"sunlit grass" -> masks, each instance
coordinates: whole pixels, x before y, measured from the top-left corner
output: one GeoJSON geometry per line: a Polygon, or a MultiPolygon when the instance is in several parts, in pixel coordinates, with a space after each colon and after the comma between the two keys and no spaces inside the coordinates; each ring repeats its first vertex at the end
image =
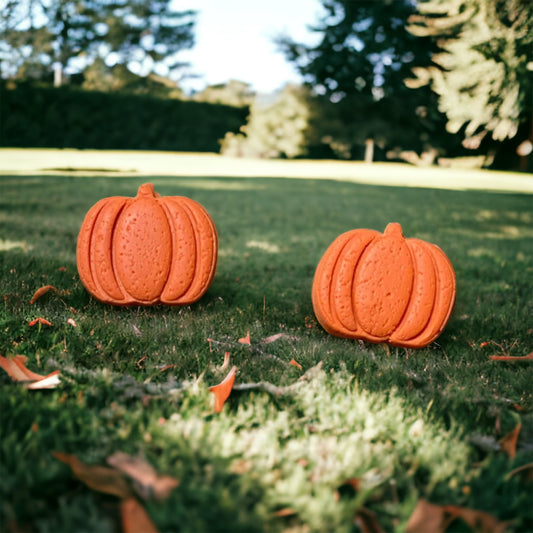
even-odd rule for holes
{"type": "Polygon", "coordinates": [[[482,509],[503,520],[514,519],[517,532],[533,527],[527,482],[506,476],[513,468],[533,461],[533,398],[531,365],[491,362],[490,354],[524,355],[533,349],[533,262],[531,226],[533,215],[530,195],[371,186],[330,180],[148,176],[120,177],[0,176],[0,240],[11,244],[0,251],[0,354],[25,354],[30,368],[40,373],[60,369],[62,382],[56,391],[28,391],[0,374],[0,474],[1,524],[16,530],[116,532],[116,500],[85,488],[50,452],[56,450],[75,454],[89,464],[105,464],[106,457],[118,450],[145,456],[158,470],[179,478],[180,484],[168,501],[147,503],[148,511],[161,531],[356,531],[352,517],[362,505],[374,512],[385,531],[402,531],[418,499],[482,509]],[[424,238],[441,246],[455,266],[458,290],[456,307],[447,328],[435,344],[417,352],[360,343],[327,336],[314,319],[310,296],[314,268],[326,248],[339,233],[359,226],[382,230],[391,221],[400,222],[407,236],[424,238]],[[134,195],[139,184],[150,180],[162,195],[187,195],[204,204],[217,226],[220,242],[219,264],[212,286],[199,303],[187,307],[115,308],[91,300],[78,279],[75,260],[76,236],[87,209],[103,196],[134,195]],[[236,384],[268,382],[285,394],[235,390],[218,416],[208,387],[221,381],[225,350],[238,369],[236,384]],[[498,449],[498,440],[519,422],[523,425],[514,460],[498,449]],[[35,289],[48,283],[59,289],[30,304],[35,289]],[[28,327],[28,322],[41,315],[54,326],[28,327]],[[475,435],[488,444],[485,449],[471,443],[475,435]],[[264,338],[283,332],[277,341],[264,345],[264,338]],[[251,346],[236,342],[250,331],[251,346]],[[357,480],[358,490],[344,486],[350,478],[357,480]],[[289,364],[294,358],[303,369],[289,364]]]}

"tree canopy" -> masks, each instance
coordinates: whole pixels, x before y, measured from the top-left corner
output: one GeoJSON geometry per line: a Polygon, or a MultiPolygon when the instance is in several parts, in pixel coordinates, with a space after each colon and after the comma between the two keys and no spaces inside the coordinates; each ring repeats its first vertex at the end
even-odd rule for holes
{"type": "Polygon", "coordinates": [[[527,0],[419,0],[418,13],[410,16],[408,30],[414,35],[433,38],[441,50],[432,57],[432,66],[413,68],[415,77],[406,81],[411,88],[429,84],[439,97],[439,109],[446,114],[448,132],[457,133],[464,127],[466,146],[476,148],[487,133],[491,133],[494,140],[500,141],[515,136],[521,119],[532,111],[531,100],[533,66],[530,55],[533,42],[533,4],[527,0]]]}
{"type": "Polygon", "coordinates": [[[133,61],[150,70],[159,65],[164,65],[168,70],[179,66],[176,53],[193,45],[194,11],[177,12],[172,9],[168,0],[45,0],[38,2],[31,0],[7,0],[7,4],[1,15],[0,54],[3,77],[16,76],[24,78],[40,78],[53,67],[60,71],[67,70],[78,71],[89,65],[98,57],[105,57],[108,62],[114,64],[126,64],[133,61]]]}

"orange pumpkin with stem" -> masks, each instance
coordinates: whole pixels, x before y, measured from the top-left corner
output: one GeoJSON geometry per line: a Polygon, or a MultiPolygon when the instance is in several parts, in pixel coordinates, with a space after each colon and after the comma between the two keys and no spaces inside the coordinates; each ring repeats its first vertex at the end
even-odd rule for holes
{"type": "Polygon", "coordinates": [[[89,210],[82,224],[77,241],[77,265],[81,281],[90,294],[102,302],[115,305],[149,305],[160,303],[171,305],[183,305],[195,302],[206,292],[215,274],[218,252],[218,237],[214,223],[204,207],[192,199],[178,196],[159,197],[151,183],[140,185],[136,198],[116,196],[102,199],[89,210]]]}
{"type": "Polygon", "coordinates": [[[370,229],[358,229],[347,232],[337,237],[323,255],[316,269],[312,287],[312,302],[317,319],[326,331],[332,335],[409,348],[420,348],[429,344],[439,336],[448,321],[455,302],[456,286],[454,270],[447,256],[438,246],[419,239],[405,238],[399,223],[390,223],[383,234],[370,229]]]}

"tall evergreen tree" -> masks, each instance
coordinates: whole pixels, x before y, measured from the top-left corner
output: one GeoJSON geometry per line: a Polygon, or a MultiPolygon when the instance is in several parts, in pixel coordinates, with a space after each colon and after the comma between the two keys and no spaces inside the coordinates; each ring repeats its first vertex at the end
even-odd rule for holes
{"type": "Polygon", "coordinates": [[[477,148],[482,139],[490,132],[494,140],[500,141],[515,136],[521,119],[532,112],[531,104],[532,78],[531,48],[533,44],[533,4],[528,0],[418,0],[418,13],[410,16],[408,29],[413,35],[433,38],[440,48],[440,52],[432,56],[433,66],[413,68],[415,77],[407,80],[408,86],[417,88],[428,84],[438,94],[439,108],[447,117],[447,130],[452,133],[462,132],[465,138],[464,145],[470,148],[477,148]]]}
{"type": "MultiPolygon", "coordinates": [[[[335,153],[342,157],[358,157],[361,145],[371,146],[372,139],[383,148],[392,146],[399,142],[418,150],[422,149],[424,135],[428,140],[427,121],[419,118],[432,113],[433,98],[429,90],[422,89],[415,94],[406,88],[404,80],[413,65],[429,64],[433,45],[429,38],[420,40],[406,30],[407,20],[416,11],[413,0],[380,0],[364,1],[342,0],[322,0],[324,14],[313,29],[319,38],[316,45],[305,45],[284,37],[277,42],[288,59],[294,63],[306,81],[320,97],[320,115],[336,119],[321,121],[325,128],[321,134],[335,153]],[[325,112],[328,102],[335,106],[325,112]],[[422,107],[428,108],[420,113],[422,107]]],[[[318,123],[314,133],[321,129],[318,123]]]]}
{"type": "Polygon", "coordinates": [[[0,50],[5,50],[3,62],[9,62],[8,51],[15,62],[8,71],[18,70],[19,78],[31,75],[27,68],[27,64],[40,64],[44,70],[55,64],[58,71],[63,71],[69,66],[74,68],[74,59],[80,58],[77,69],[81,69],[98,57],[111,54],[115,63],[127,64],[130,60],[146,64],[148,69],[163,61],[169,69],[178,66],[174,54],[193,45],[194,11],[177,12],[172,9],[169,0],[44,0],[40,2],[32,0],[9,1],[11,7],[2,16],[3,31],[0,37],[0,50]]]}

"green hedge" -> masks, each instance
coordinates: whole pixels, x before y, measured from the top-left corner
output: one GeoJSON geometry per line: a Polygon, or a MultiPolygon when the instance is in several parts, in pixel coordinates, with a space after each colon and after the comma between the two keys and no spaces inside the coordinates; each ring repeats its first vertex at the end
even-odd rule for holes
{"type": "Polygon", "coordinates": [[[246,121],[248,109],[222,105],[124,94],[85,91],[78,88],[64,87],[58,88],[33,86],[29,84],[20,84],[10,88],[0,83],[0,145],[6,147],[42,147],[108,149],[128,149],[219,152],[219,141],[228,131],[237,132],[246,121]]]}

